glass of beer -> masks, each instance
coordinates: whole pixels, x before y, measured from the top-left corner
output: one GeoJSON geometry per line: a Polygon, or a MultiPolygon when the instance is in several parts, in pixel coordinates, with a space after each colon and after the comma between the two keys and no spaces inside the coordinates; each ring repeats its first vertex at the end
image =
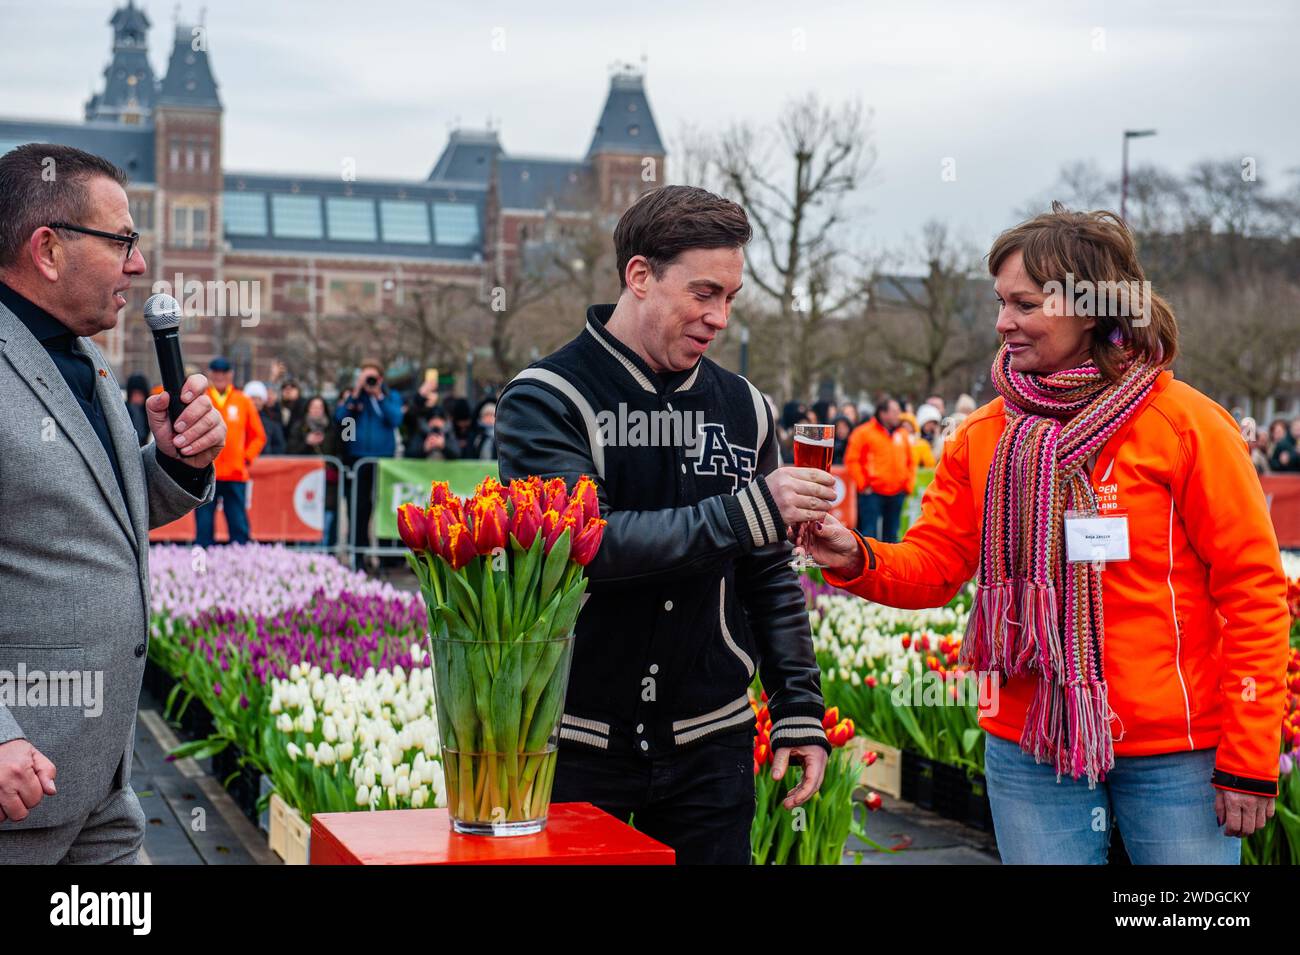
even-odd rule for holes
{"type": "MultiPolygon", "coordinates": [[[[793,450],[794,454],[794,466],[818,469],[829,473],[832,463],[834,444],[834,425],[828,424],[795,423],[794,428],[793,450]]],[[[805,556],[809,553],[808,529],[806,523],[799,525],[796,535],[796,543],[805,548],[805,556]]],[[[806,556],[804,566],[822,566],[806,556]]]]}

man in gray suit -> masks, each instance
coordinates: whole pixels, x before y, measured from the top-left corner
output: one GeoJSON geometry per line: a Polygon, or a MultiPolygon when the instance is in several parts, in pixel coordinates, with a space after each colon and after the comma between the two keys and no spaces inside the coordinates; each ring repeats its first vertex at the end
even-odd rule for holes
{"type": "Polygon", "coordinates": [[[173,428],[165,409],[176,396],[154,395],[145,404],[153,440],[141,448],[112,369],[89,337],[115,326],[133,277],[147,271],[127,202],[124,173],[105,160],[68,147],[29,143],[0,157],[0,862],[132,863],[144,838],[144,817],[130,782],[136,709],[147,647],[149,611],[148,530],[183,516],[213,495],[213,460],[225,442],[225,426],[207,397],[203,375],[190,376],[178,398],[188,405],[173,428]]]}

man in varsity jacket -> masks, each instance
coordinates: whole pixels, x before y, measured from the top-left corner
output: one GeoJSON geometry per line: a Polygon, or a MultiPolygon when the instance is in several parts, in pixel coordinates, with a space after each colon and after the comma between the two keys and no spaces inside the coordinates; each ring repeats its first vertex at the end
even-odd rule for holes
{"type": "Polygon", "coordinates": [[[783,776],[791,759],[803,765],[803,780],[786,804],[790,809],[810,799],[820,785],[829,749],[821,723],[824,707],[804,601],[790,562],[789,526],[822,519],[834,497],[832,478],[814,469],[780,467],[771,411],[754,385],[703,357],[713,337],[726,326],[731,303],[741,285],[749,222],[740,206],[700,189],[670,185],[644,195],[623,216],[613,234],[622,288],[617,304],[590,307],[583,331],[569,344],[521,372],[500,395],[497,413],[501,479],[563,476],[570,484],[586,473],[597,482],[606,529],[598,556],[588,567],[590,598],[580,615],[552,799],[591,802],[675,849],[679,863],[747,863],[754,798],[752,746],[755,720],[745,694],[757,671],[769,699],[775,777],[783,776]]]}

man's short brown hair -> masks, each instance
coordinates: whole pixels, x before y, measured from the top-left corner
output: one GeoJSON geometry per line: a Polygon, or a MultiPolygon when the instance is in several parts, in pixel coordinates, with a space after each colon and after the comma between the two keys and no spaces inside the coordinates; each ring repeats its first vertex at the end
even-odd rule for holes
{"type": "Polygon", "coordinates": [[[749,242],[752,231],[744,210],[736,203],[700,188],[675,185],[661,187],[641,195],[623,214],[614,232],[614,243],[621,289],[626,287],[626,266],[637,254],[646,258],[656,279],[661,278],[665,269],[683,252],[697,248],[741,248],[749,242]]]}
{"type": "MultiPolygon", "coordinates": [[[[90,199],[86,183],[98,176],[106,177],[124,188],[129,180],[124,172],[107,160],[73,147],[46,143],[30,143],[16,148],[0,156],[0,267],[16,266],[23,249],[36,230],[53,222],[65,222],[82,226],[90,212],[90,199]]],[[[64,238],[74,238],[75,234],[65,234],[64,238]]]]}

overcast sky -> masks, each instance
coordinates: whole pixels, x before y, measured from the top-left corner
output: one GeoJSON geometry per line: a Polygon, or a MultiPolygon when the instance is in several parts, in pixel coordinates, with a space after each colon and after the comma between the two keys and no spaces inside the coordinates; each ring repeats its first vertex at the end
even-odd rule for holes
{"type": "MultiPolygon", "coordinates": [[[[604,99],[611,62],[646,59],[648,96],[661,132],[671,144],[685,124],[721,128],[738,119],[771,123],[785,99],[812,90],[832,102],[856,97],[873,110],[878,161],[873,184],[854,201],[856,228],[872,246],[899,246],[928,218],[941,217],[982,250],[1028,198],[1043,194],[1063,162],[1092,158],[1110,172],[1118,169],[1123,128],[1156,128],[1159,136],[1134,143],[1133,158],[1181,170],[1203,158],[1255,157],[1263,184],[1291,185],[1300,162],[1300,4],[1283,0],[1184,2],[764,2],[494,2],[221,0],[207,4],[210,55],[224,105],[225,169],[337,175],[344,157],[356,158],[358,177],[425,178],[455,124],[480,128],[491,118],[509,152],[578,157],[585,152],[604,99]],[[956,181],[941,180],[942,162],[955,159],[956,181]]],[[[7,42],[0,72],[0,116],[78,120],[110,56],[112,0],[0,0],[0,32],[7,42]]],[[[144,2],[152,22],[151,61],[161,76],[172,41],[173,4],[144,2]]],[[[181,18],[197,21],[199,5],[186,3],[181,18]]]]}

